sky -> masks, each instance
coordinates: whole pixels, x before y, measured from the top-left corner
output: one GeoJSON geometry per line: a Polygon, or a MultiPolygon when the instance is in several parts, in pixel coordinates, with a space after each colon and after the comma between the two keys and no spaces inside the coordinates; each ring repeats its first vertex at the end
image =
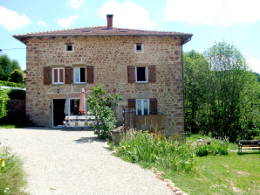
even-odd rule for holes
{"type": "Polygon", "coordinates": [[[185,32],[193,34],[192,40],[188,43],[184,45],[184,51],[195,50],[199,52],[203,52],[217,42],[225,41],[236,46],[245,57],[251,70],[260,73],[260,0],[40,0],[0,0],[0,49],[2,49],[1,55],[7,54],[11,59],[17,60],[23,69],[25,69],[26,59],[25,45],[12,37],[12,35],[33,32],[38,32],[82,27],[101,26],[106,25],[106,14],[114,14],[114,26],[116,27],[140,29],[151,30],[185,32]]]}

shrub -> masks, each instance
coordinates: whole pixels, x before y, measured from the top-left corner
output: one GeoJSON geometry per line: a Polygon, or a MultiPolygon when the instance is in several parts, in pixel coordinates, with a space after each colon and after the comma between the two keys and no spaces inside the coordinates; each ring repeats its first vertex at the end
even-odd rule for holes
{"type": "Polygon", "coordinates": [[[11,82],[7,81],[4,81],[0,80],[0,86],[4,86],[15,87],[24,88],[25,87],[24,84],[11,82]]]}
{"type": "Polygon", "coordinates": [[[194,162],[194,154],[192,149],[189,145],[170,139],[168,139],[162,136],[158,137],[152,135],[146,132],[139,132],[127,137],[121,141],[119,146],[116,149],[116,154],[124,159],[134,163],[140,163],[145,166],[151,167],[155,167],[159,169],[170,169],[174,171],[181,171],[188,172],[192,170],[194,162]]]}
{"type": "Polygon", "coordinates": [[[2,147],[1,149],[0,147],[0,194],[10,195],[23,194],[23,192],[22,191],[26,183],[25,178],[25,174],[23,170],[22,169],[22,163],[20,159],[16,156],[10,153],[8,149],[2,147]]]}
{"type": "Polygon", "coordinates": [[[103,87],[99,86],[95,87],[93,87],[89,96],[88,97],[88,104],[90,111],[91,112],[95,115],[96,121],[95,125],[94,126],[95,130],[95,134],[96,134],[101,138],[111,138],[111,130],[115,128],[116,118],[115,119],[115,114],[112,108],[113,108],[121,98],[119,95],[115,94],[113,95],[106,92],[103,87]]]}
{"type": "Polygon", "coordinates": [[[4,117],[5,115],[6,117],[7,112],[6,108],[8,100],[9,100],[7,93],[7,90],[4,90],[0,89],[0,118],[4,117]]]}
{"type": "Polygon", "coordinates": [[[23,76],[23,72],[21,70],[17,69],[16,69],[12,71],[8,77],[8,81],[16,83],[23,83],[24,81],[23,76]]]}
{"type": "Polygon", "coordinates": [[[224,141],[218,140],[213,140],[212,139],[211,144],[207,145],[203,144],[204,145],[199,145],[195,148],[195,152],[197,156],[201,156],[214,155],[227,155],[228,153],[228,143],[224,141]]]}

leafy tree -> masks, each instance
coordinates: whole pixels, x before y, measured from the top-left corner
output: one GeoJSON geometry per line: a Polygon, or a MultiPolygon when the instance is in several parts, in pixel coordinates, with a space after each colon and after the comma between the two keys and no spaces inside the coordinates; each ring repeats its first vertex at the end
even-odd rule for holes
{"type": "Polygon", "coordinates": [[[7,94],[7,90],[0,89],[0,118],[4,117],[4,115],[5,117],[7,113],[6,106],[9,99],[8,95],[7,94]]]}
{"type": "Polygon", "coordinates": [[[23,72],[21,70],[17,69],[14,70],[10,73],[8,77],[8,81],[16,83],[23,83],[24,81],[23,76],[23,72]]]}
{"type": "Polygon", "coordinates": [[[11,72],[16,69],[20,70],[20,67],[17,61],[13,60],[11,60],[7,57],[9,56],[4,55],[0,55],[0,80],[4,80],[7,81],[8,79],[8,77],[11,72]]]}
{"type": "Polygon", "coordinates": [[[118,101],[122,98],[119,95],[115,94],[110,94],[106,92],[104,88],[100,86],[97,86],[92,88],[89,96],[88,97],[88,104],[90,112],[91,112],[95,115],[96,119],[95,130],[95,134],[102,138],[110,138],[111,136],[110,131],[115,128],[116,118],[115,119],[115,114],[113,110],[113,107],[117,105],[118,101]]]}

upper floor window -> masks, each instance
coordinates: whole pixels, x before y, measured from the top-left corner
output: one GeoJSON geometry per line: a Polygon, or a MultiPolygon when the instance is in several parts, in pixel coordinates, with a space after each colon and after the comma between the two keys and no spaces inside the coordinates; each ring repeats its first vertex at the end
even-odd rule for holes
{"type": "Polygon", "coordinates": [[[144,48],[143,44],[141,43],[136,43],[135,46],[135,51],[138,52],[143,52],[144,48]]]}
{"type": "Polygon", "coordinates": [[[86,68],[80,67],[75,67],[74,70],[74,83],[85,83],[86,81],[86,68]]]}
{"type": "Polygon", "coordinates": [[[143,83],[148,82],[147,68],[145,67],[136,67],[136,82],[139,83],[143,83]]]}
{"type": "Polygon", "coordinates": [[[53,68],[52,71],[52,78],[53,84],[64,84],[64,68],[53,68]]]}
{"type": "Polygon", "coordinates": [[[71,44],[66,44],[66,51],[73,51],[73,45],[71,44]]]}

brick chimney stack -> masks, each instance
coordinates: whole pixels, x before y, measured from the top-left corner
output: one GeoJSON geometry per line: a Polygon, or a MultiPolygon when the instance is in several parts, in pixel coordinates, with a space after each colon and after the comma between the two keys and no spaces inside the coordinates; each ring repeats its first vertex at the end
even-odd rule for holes
{"type": "Polygon", "coordinates": [[[108,14],[107,17],[107,27],[108,29],[112,29],[113,27],[113,15],[112,14],[108,14]]]}

